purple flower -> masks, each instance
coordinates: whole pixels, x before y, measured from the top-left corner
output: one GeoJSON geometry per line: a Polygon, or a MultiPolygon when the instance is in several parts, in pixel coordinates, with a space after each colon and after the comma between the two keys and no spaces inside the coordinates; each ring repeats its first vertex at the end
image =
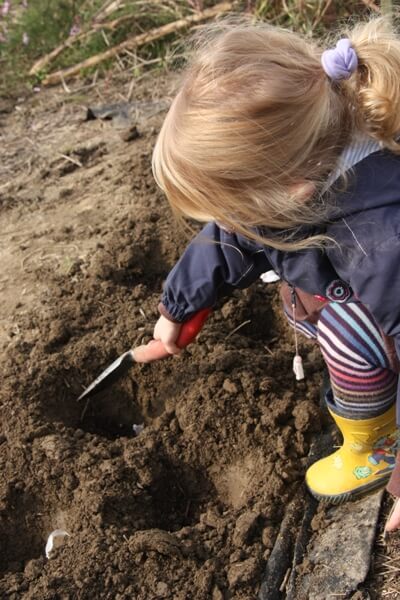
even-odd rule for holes
{"type": "Polygon", "coordinates": [[[9,12],[11,4],[9,0],[4,0],[4,2],[1,9],[1,14],[2,16],[6,16],[9,12]]]}
{"type": "Polygon", "coordinates": [[[70,37],[71,36],[74,36],[80,33],[81,30],[79,26],[80,25],[74,24],[71,28],[69,32],[70,37]]]}

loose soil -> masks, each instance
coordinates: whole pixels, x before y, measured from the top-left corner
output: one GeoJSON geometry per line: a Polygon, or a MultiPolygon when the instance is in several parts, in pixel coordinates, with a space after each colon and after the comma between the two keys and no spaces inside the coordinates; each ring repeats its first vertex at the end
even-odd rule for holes
{"type": "Polygon", "coordinates": [[[156,187],[151,174],[151,151],[175,84],[175,77],[146,78],[135,88],[134,106],[139,137],[125,141],[123,132],[108,121],[85,119],[87,107],[123,101],[131,84],[123,75],[92,88],[48,91],[0,108],[1,161],[0,200],[0,252],[2,267],[0,282],[0,348],[2,365],[0,455],[2,477],[0,483],[0,598],[34,600],[100,599],[255,600],[287,504],[304,490],[302,484],[311,440],[319,430],[324,417],[319,408],[322,360],[315,345],[305,342],[302,348],[307,379],[297,384],[292,375],[293,337],[281,315],[276,285],[260,283],[221,302],[194,343],[180,357],[134,367],[122,381],[88,403],[76,401],[84,388],[117,356],[137,344],[151,339],[162,283],[187,241],[172,219],[166,201],[156,187]],[[47,536],[54,529],[65,529],[69,535],[48,561],[44,552],[47,536]],[[134,425],[144,424],[143,431],[136,435],[134,425]]]}

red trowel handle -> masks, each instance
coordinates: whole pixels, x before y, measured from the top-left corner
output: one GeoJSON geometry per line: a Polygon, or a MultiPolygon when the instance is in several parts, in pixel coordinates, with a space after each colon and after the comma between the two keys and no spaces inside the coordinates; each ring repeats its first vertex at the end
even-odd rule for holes
{"type": "Polygon", "coordinates": [[[186,322],[182,326],[176,343],[179,348],[184,348],[192,342],[196,337],[202,328],[212,309],[208,308],[207,309],[203,309],[198,312],[186,322]]]}
{"type": "MultiPolygon", "coordinates": [[[[183,323],[176,343],[179,348],[184,348],[192,342],[202,328],[211,311],[210,307],[199,311],[187,321],[183,323]]],[[[133,350],[133,356],[136,362],[144,363],[153,361],[170,356],[161,341],[157,340],[153,340],[146,345],[140,346],[133,350]]]]}

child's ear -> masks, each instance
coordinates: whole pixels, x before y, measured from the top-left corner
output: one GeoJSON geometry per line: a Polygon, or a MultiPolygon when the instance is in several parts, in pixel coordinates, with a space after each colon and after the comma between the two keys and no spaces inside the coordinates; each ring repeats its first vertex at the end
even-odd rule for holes
{"type": "Polygon", "coordinates": [[[314,195],[316,188],[315,184],[313,182],[304,180],[304,181],[299,182],[290,186],[290,193],[297,199],[301,202],[305,202],[311,198],[314,195]]]}

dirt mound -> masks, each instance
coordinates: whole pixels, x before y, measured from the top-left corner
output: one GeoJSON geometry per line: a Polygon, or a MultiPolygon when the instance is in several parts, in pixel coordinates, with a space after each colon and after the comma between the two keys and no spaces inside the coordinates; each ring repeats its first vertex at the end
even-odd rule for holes
{"type": "MultiPolygon", "coordinates": [[[[149,600],[154,598],[187,599],[254,599],[287,503],[299,492],[312,434],[320,427],[318,396],[322,358],[311,343],[302,347],[307,380],[296,384],[291,373],[293,336],[281,318],[276,286],[260,283],[220,304],[195,343],[178,358],[149,365],[136,365],[120,383],[88,403],[76,402],[81,392],[103,368],[128,348],[151,338],[162,281],[186,244],[153,180],[150,167],[151,152],[163,113],[148,114],[138,124],[139,137],[127,144],[107,122],[83,120],[82,98],[66,104],[63,95],[46,96],[46,106],[32,100],[4,119],[9,151],[2,166],[9,171],[8,185],[0,186],[3,241],[0,248],[5,268],[2,277],[2,362],[0,462],[3,476],[0,485],[0,595],[11,599],[100,598],[149,600]],[[70,534],[48,561],[43,554],[48,534],[57,527],[70,534]]],[[[168,93],[169,81],[137,89],[137,99],[148,106],[168,93]]]]}

